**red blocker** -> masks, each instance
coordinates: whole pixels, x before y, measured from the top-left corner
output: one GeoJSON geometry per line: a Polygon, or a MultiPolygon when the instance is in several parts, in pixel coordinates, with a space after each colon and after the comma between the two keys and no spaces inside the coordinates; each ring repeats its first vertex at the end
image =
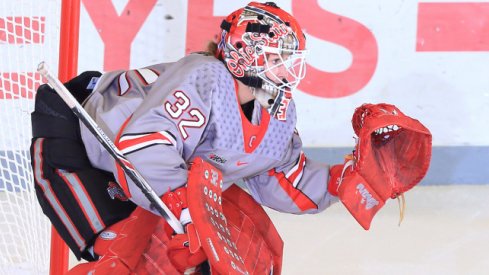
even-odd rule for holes
{"type": "Polygon", "coordinates": [[[201,245],[206,254],[212,270],[214,274],[280,274],[282,264],[283,242],[272,222],[261,206],[256,203],[250,195],[234,184],[223,193],[222,188],[222,175],[220,171],[200,158],[196,158],[191,168],[187,187],[188,207],[201,245]]]}

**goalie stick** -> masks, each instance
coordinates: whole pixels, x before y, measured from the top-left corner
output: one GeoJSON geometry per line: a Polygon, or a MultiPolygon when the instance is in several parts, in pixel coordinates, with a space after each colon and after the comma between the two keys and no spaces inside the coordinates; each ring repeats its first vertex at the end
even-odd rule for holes
{"type": "Polygon", "coordinates": [[[48,69],[45,63],[41,62],[38,66],[37,71],[48,80],[47,81],[73,112],[99,141],[125,172],[143,193],[160,215],[165,219],[175,232],[179,234],[184,233],[184,229],[182,225],[176,217],[162,201],[147,182],[131,163],[107,136],[103,131],[83,108],[73,96],[60,81],[58,78],[54,77],[48,69]]]}

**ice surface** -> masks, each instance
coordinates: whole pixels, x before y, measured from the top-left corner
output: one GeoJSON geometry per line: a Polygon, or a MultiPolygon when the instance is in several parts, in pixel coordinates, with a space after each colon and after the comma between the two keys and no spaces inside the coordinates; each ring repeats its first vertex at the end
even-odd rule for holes
{"type": "Polygon", "coordinates": [[[489,197],[489,185],[469,186],[457,185],[445,186],[419,186],[406,193],[406,208],[404,220],[399,228],[399,208],[396,200],[389,200],[385,207],[381,209],[373,221],[369,231],[365,231],[350,215],[340,202],[321,213],[316,215],[297,216],[268,211],[275,223],[285,243],[284,252],[283,275],[300,274],[442,274],[489,274],[489,205],[486,201],[489,197]]]}

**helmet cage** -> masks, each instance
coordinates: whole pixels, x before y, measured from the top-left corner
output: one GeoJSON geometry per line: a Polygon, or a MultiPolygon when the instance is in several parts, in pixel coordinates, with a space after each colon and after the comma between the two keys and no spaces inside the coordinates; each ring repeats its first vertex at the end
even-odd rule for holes
{"type": "Polygon", "coordinates": [[[305,46],[305,37],[296,20],[289,14],[279,8],[274,4],[268,2],[264,4],[252,2],[245,7],[230,14],[221,24],[222,31],[218,41],[217,57],[221,59],[234,77],[246,85],[255,88],[254,92],[262,94],[257,97],[264,107],[268,108],[271,113],[279,108],[279,103],[283,106],[285,101],[290,101],[291,93],[305,76],[306,71],[305,60],[306,53],[305,46]]]}
{"type": "Polygon", "coordinates": [[[269,47],[265,46],[255,52],[260,52],[260,59],[256,60],[264,59],[264,66],[256,66],[256,75],[264,81],[264,86],[270,86],[276,89],[292,91],[297,87],[300,81],[304,78],[306,73],[305,58],[307,54],[307,50],[290,50],[281,48],[269,47]],[[278,60],[270,64],[268,57],[270,53],[276,56],[278,60]],[[285,78],[274,73],[278,69],[285,70],[286,74],[285,78]]]}

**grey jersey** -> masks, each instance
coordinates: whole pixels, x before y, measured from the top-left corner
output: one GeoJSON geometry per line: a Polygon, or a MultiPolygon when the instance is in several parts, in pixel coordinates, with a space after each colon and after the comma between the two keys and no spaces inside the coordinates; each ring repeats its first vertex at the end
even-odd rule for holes
{"type": "MultiPolygon", "coordinates": [[[[214,57],[192,54],[174,63],[159,64],[137,70],[109,72],[103,75],[84,107],[159,195],[186,184],[189,165],[195,157],[200,157],[222,170],[225,188],[242,179],[254,199],[264,205],[283,212],[296,213],[312,213],[321,211],[337,200],[327,192],[327,186],[329,166],[306,158],[303,153],[300,137],[295,131],[296,113],[294,102],[290,103],[285,121],[280,121],[272,117],[255,101],[251,122],[245,117],[237,98],[237,84],[223,64],[214,57]]],[[[115,162],[86,128],[82,124],[81,133],[90,161],[95,167],[112,172],[135,203],[148,209],[149,203],[142,193],[122,171],[115,162]]]]}

